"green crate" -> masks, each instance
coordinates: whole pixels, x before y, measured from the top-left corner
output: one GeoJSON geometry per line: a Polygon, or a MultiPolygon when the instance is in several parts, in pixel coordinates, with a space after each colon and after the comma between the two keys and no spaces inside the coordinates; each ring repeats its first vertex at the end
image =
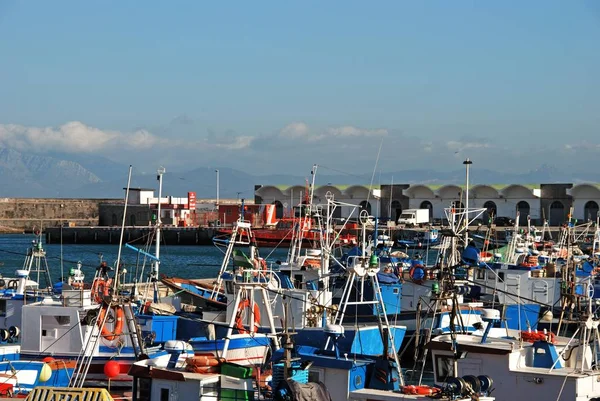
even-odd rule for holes
{"type": "Polygon", "coordinates": [[[237,378],[243,379],[247,379],[252,377],[252,368],[239,365],[231,363],[223,363],[221,366],[221,374],[237,378]]]}
{"type": "Polygon", "coordinates": [[[221,393],[219,399],[222,401],[254,401],[254,392],[252,391],[237,390],[229,389],[221,389],[221,393]]]}

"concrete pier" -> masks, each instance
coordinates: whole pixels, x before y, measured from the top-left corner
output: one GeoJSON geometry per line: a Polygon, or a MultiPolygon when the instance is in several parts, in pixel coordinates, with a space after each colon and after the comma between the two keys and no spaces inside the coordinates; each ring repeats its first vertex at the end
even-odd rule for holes
{"type": "MultiPolygon", "coordinates": [[[[44,229],[46,243],[51,244],[58,244],[62,242],[64,244],[118,244],[120,239],[121,231],[121,227],[48,227],[44,229]]],[[[191,228],[183,227],[162,227],[161,233],[164,243],[171,245],[211,245],[213,236],[217,233],[214,228],[202,227],[195,227],[191,228]]],[[[130,227],[125,227],[125,231],[123,237],[124,242],[133,244],[137,243],[142,244],[147,242],[148,236],[152,234],[153,227],[130,227]]]]}

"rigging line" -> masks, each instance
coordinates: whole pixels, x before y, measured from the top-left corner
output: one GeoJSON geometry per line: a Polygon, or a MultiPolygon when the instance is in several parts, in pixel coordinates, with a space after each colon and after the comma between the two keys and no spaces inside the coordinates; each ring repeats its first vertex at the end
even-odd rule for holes
{"type": "Polygon", "coordinates": [[[371,181],[369,187],[369,193],[367,196],[367,204],[369,202],[372,190],[374,180],[376,171],[378,166],[378,164],[380,157],[384,137],[382,135],[378,151],[376,160],[372,174],[371,181]]]}
{"type": "Polygon", "coordinates": [[[279,242],[264,259],[267,260],[278,248],[287,237],[289,234],[293,232],[293,228],[289,228],[291,229],[287,231],[285,235],[279,242]]]}
{"type": "MultiPolygon", "coordinates": [[[[555,308],[555,305],[558,301],[553,305],[541,302],[530,298],[524,297],[520,297],[520,299],[536,304],[547,307],[555,308]]],[[[489,289],[494,289],[494,287],[479,283],[469,279],[466,279],[467,282],[475,285],[489,289]]],[[[517,294],[512,293],[508,291],[500,290],[496,290],[496,291],[504,294],[514,300],[517,296],[517,294]]],[[[429,286],[424,284],[417,284],[413,282],[414,285],[416,285],[429,288],[429,286]]],[[[564,308],[559,308],[560,310],[564,308]]]]}
{"type": "Polygon", "coordinates": [[[344,171],[329,167],[319,164],[319,167],[333,171],[350,176],[364,180],[364,177],[359,175],[354,174],[344,171]]]}

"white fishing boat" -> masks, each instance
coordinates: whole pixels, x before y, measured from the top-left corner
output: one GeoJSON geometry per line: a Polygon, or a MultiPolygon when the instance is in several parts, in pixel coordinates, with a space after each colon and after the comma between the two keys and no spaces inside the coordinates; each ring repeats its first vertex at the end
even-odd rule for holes
{"type": "Polygon", "coordinates": [[[585,401],[600,399],[600,389],[597,384],[600,379],[600,372],[596,369],[598,338],[598,321],[590,315],[583,323],[573,338],[560,339],[548,333],[521,332],[520,336],[512,338],[495,338],[458,334],[446,334],[434,338],[428,346],[434,361],[435,382],[440,385],[446,382],[449,376],[478,376],[484,372],[494,378],[494,396],[501,400],[526,401],[530,400],[585,401]]]}

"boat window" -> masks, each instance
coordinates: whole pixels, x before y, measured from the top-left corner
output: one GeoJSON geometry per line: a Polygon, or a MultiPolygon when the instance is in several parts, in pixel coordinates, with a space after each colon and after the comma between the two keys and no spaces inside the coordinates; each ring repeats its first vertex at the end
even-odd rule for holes
{"type": "Polygon", "coordinates": [[[446,382],[450,378],[455,376],[454,369],[454,360],[452,356],[446,356],[438,355],[435,359],[435,374],[437,382],[446,382]]]}
{"type": "Polygon", "coordinates": [[[325,381],[324,380],[323,373],[324,373],[322,369],[311,369],[309,370],[308,381],[311,382],[316,383],[325,381]]]}
{"type": "Polygon", "coordinates": [[[5,316],[6,314],[6,300],[0,300],[0,316],[5,316]]]}
{"type": "Polygon", "coordinates": [[[226,282],[225,280],[226,292],[229,294],[233,294],[235,293],[234,289],[234,285],[233,281],[227,280],[226,282]]]}
{"type": "Polygon", "coordinates": [[[161,388],[160,391],[160,401],[169,401],[169,389],[167,388],[161,388]]]}
{"type": "Polygon", "coordinates": [[[57,325],[62,326],[66,325],[70,325],[70,316],[50,316],[44,315],[46,316],[42,316],[42,326],[48,328],[56,327],[57,325]]]}
{"type": "Polygon", "coordinates": [[[304,288],[302,287],[303,279],[303,275],[301,274],[296,274],[298,275],[294,275],[294,287],[298,289],[304,288]]]}
{"type": "Polygon", "coordinates": [[[213,383],[203,384],[201,388],[200,396],[216,396],[218,395],[217,388],[217,382],[213,383]]]}
{"type": "Polygon", "coordinates": [[[477,279],[480,279],[485,280],[486,276],[486,270],[484,269],[477,269],[477,279]]]}
{"type": "Polygon", "coordinates": [[[505,273],[503,272],[498,272],[498,281],[500,282],[504,282],[505,277],[505,273]]]}

